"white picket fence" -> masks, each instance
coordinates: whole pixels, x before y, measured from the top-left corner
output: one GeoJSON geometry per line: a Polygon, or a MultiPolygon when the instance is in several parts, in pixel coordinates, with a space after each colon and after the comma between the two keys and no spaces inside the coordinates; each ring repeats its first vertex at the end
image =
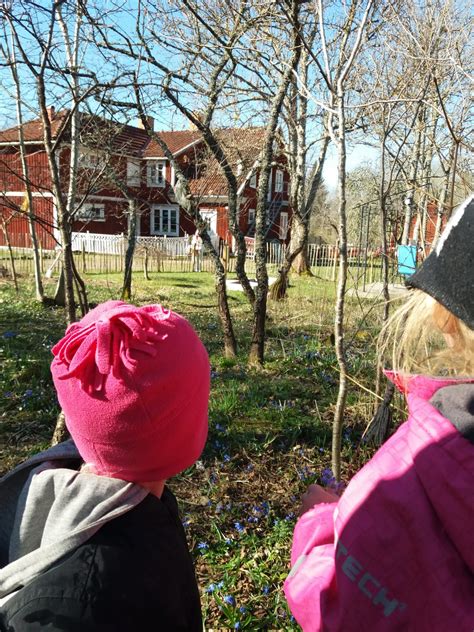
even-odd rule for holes
{"type": "MultiPolygon", "coordinates": [[[[125,235],[110,235],[85,232],[72,232],[72,245],[74,251],[81,252],[123,256],[125,252],[127,244],[127,240],[125,235]]],[[[189,240],[189,236],[179,237],[139,236],[137,239],[137,247],[154,251],[159,251],[163,254],[170,256],[187,256],[188,252],[189,240]]]]}
{"type": "MultiPolygon", "coordinates": [[[[196,267],[195,260],[189,251],[189,236],[178,237],[139,236],[137,240],[133,267],[134,271],[165,272],[192,272],[196,267]]],[[[77,265],[81,272],[109,273],[119,273],[123,272],[127,242],[125,235],[108,235],[84,232],[78,233],[74,232],[72,236],[77,265]]],[[[367,258],[359,247],[348,247],[350,282],[356,286],[381,279],[381,260],[376,252],[371,252],[367,258]]],[[[312,270],[319,278],[330,281],[336,281],[339,255],[337,246],[308,244],[308,258],[312,270]]],[[[269,242],[267,246],[267,262],[273,274],[283,263],[286,245],[278,242],[269,242]]],[[[20,273],[33,273],[33,262],[30,248],[15,248],[15,266],[20,273]]],[[[55,274],[59,268],[59,252],[40,250],[41,269],[48,274],[55,274]]],[[[246,236],[247,258],[245,267],[248,274],[255,275],[255,239],[246,236]]],[[[235,272],[235,257],[229,257],[223,241],[219,251],[229,273],[235,272]]],[[[214,264],[212,258],[203,251],[200,258],[199,269],[206,272],[214,272],[214,264]]],[[[0,247],[0,271],[9,269],[10,264],[6,247],[0,247]]],[[[390,268],[389,277],[396,277],[396,259],[392,256],[389,261],[390,268]]]]}

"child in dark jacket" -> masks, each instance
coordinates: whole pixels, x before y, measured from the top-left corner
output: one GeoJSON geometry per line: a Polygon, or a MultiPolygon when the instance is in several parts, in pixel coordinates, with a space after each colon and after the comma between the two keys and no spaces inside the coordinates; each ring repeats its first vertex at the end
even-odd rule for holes
{"type": "Polygon", "coordinates": [[[409,418],[352,480],[341,498],[318,486],[311,486],[303,500],[302,515],[296,525],[291,556],[292,569],[285,583],[285,592],[290,608],[304,631],[371,632],[472,632],[474,626],[474,376],[474,195],[453,215],[436,247],[407,284],[414,288],[413,295],[395,316],[382,336],[391,345],[396,372],[387,374],[407,397],[409,418]]]}
{"type": "Polygon", "coordinates": [[[187,320],[155,304],[140,308],[117,301],[108,301],[68,328],[63,339],[53,348],[54,358],[51,371],[67,426],[73,440],[49,449],[12,471],[0,483],[0,628],[13,632],[40,630],[132,632],[154,630],[202,630],[199,593],[175,498],[165,484],[166,480],[192,465],[199,457],[206,441],[210,370],[207,352],[187,320]]]}

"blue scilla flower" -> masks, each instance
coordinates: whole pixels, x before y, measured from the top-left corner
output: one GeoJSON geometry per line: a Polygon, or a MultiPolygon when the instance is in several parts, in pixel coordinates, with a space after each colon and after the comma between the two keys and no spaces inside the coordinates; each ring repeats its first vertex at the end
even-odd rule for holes
{"type": "Polygon", "coordinates": [[[240,533],[244,531],[245,527],[239,522],[235,522],[234,525],[236,530],[240,533]]]}
{"type": "Polygon", "coordinates": [[[324,468],[322,472],[321,473],[321,480],[322,484],[326,486],[331,484],[335,479],[332,470],[329,468],[324,468]]]}
{"type": "Polygon", "coordinates": [[[231,456],[228,454],[224,454],[223,461],[225,462],[229,462],[231,460],[231,456]]]}
{"type": "Polygon", "coordinates": [[[237,630],[241,628],[241,626],[240,622],[236,622],[234,625],[234,629],[238,629],[237,630]]]}
{"type": "Polygon", "coordinates": [[[31,389],[27,389],[24,393],[23,397],[28,398],[32,396],[33,394],[33,390],[31,389]]]}
{"type": "Polygon", "coordinates": [[[217,423],[215,425],[215,429],[220,432],[225,432],[225,429],[221,424],[217,423]]]}
{"type": "Polygon", "coordinates": [[[247,612],[247,608],[244,606],[240,606],[239,608],[239,612],[243,614],[245,614],[247,612]]]}
{"type": "Polygon", "coordinates": [[[16,337],[18,334],[16,332],[10,331],[5,331],[3,334],[3,338],[8,339],[10,339],[16,337]]]}
{"type": "Polygon", "coordinates": [[[207,593],[213,593],[215,591],[216,587],[217,586],[213,583],[212,583],[205,589],[207,593]]]}
{"type": "Polygon", "coordinates": [[[209,545],[205,542],[199,542],[197,546],[199,550],[207,550],[209,547],[209,545]]]}
{"type": "Polygon", "coordinates": [[[270,587],[269,585],[265,585],[262,590],[262,593],[266,595],[268,595],[270,591],[270,587]]]}
{"type": "Polygon", "coordinates": [[[221,589],[223,588],[224,584],[224,583],[225,582],[221,581],[217,583],[216,588],[221,589]]]}
{"type": "Polygon", "coordinates": [[[233,606],[235,606],[236,602],[234,597],[231,595],[225,595],[223,599],[226,604],[233,606]]]}

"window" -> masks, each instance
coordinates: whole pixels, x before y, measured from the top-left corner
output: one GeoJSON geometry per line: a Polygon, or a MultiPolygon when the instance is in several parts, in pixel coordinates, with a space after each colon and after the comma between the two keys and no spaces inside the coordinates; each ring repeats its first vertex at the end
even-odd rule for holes
{"type": "Polygon", "coordinates": [[[99,153],[93,151],[85,148],[82,148],[79,155],[79,167],[86,169],[94,169],[98,168],[100,161],[100,157],[99,153]]]}
{"type": "Polygon", "coordinates": [[[75,218],[76,220],[84,222],[93,221],[105,221],[105,208],[104,204],[86,203],[81,208],[76,211],[75,218]]]}
{"type": "Polygon", "coordinates": [[[251,226],[255,221],[255,209],[249,209],[248,214],[248,226],[251,226]]]}
{"type": "Polygon", "coordinates": [[[155,235],[179,236],[179,208],[176,204],[175,206],[153,206],[151,214],[151,233],[155,235]]]}
{"type": "Polygon", "coordinates": [[[139,186],[141,179],[141,170],[139,161],[127,160],[127,186],[139,186]]]}
{"type": "Polygon", "coordinates": [[[283,192],[283,171],[278,169],[277,168],[275,175],[275,192],[283,192]]]}
{"type": "Polygon", "coordinates": [[[249,181],[249,185],[250,187],[255,189],[257,185],[257,177],[256,173],[253,173],[249,181]]]}
{"type": "Polygon", "coordinates": [[[147,185],[150,187],[165,187],[165,161],[148,161],[147,166],[147,185]]]}

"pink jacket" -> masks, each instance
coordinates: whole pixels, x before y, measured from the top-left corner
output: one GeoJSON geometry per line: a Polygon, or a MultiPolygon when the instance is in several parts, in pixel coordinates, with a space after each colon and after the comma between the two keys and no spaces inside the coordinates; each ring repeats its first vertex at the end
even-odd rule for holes
{"type": "Polygon", "coordinates": [[[396,385],[407,394],[409,418],[352,480],[338,503],[317,505],[300,518],[295,528],[291,559],[292,568],[284,589],[291,610],[304,631],[373,632],[393,631],[434,632],[474,632],[474,445],[460,434],[428,401],[439,388],[458,382],[454,380],[413,376],[396,385]]]}

